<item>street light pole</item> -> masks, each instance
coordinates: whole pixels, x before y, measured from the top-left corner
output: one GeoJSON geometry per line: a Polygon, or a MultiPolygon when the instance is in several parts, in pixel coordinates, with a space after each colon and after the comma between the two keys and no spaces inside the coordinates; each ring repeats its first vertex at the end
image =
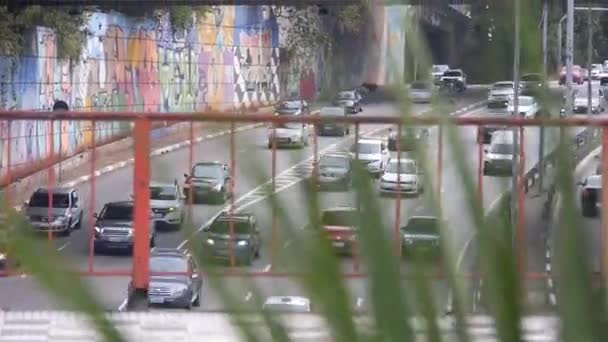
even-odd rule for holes
{"type": "Polygon", "coordinates": [[[562,50],[562,43],[563,45],[562,37],[563,25],[563,21],[567,19],[567,15],[565,15],[559,20],[557,36],[558,38],[558,52],[557,54],[558,72],[561,71],[562,61],[563,61],[562,50]]]}
{"type": "MultiPolygon", "coordinates": [[[[517,246],[518,210],[518,186],[519,164],[518,152],[519,152],[519,127],[513,127],[514,144],[512,155],[512,180],[511,203],[511,225],[513,228],[513,244],[517,250],[517,248],[525,248],[525,246],[517,246]]],[[[515,27],[514,48],[514,69],[513,67],[514,92],[513,111],[512,116],[516,118],[519,114],[519,97],[520,75],[520,19],[520,0],[515,0],[514,3],[515,27]]]]}
{"type": "Polygon", "coordinates": [[[567,7],[567,11],[566,54],[566,84],[567,88],[566,105],[566,112],[567,116],[572,116],[573,102],[572,94],[573,82],[572,76],[573,62],[573,46],[574,24],[574,0],[568,0],[567,7]]]}

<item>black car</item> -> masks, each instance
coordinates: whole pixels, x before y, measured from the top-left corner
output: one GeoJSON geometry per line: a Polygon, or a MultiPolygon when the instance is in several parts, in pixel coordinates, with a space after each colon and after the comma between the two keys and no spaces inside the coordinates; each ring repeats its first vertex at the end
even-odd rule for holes
{"type": "MultiPolygon", "coordinates": [[[[347,123],[331,122],[321,123],[317,125],[317,136],[344,136],[350,134],[350,128],[347,123]]],[[[337,118],[346,116],[346,110],[342,107],[325,107],[320,110],[319,115],[322,117],[333,117],[337,118]]]]}
{"type": "MultiPolygon", "coordinates": [[[[95,213],[93,215],[96,220],[94,228],[94,254],[101,251],[120,250],[126,250],[132,252],[134,244],[134,201],[120,201],[118,202],[110,202],[105,205],[99,214],[95,213]]],[[[154,247],[156,233],[154,221],[152,219],[153,216],[151,211],[149,229],[150,247],[154,247]]]]}
{"type": "Polygon", "coordinates": [[[543,77],[539,74],[525,74],[521,76],[520,85],[520,94],[524,96],[538,96],[541,90],[544,85],[543,77]]]}
{"type": "Polygon", "coordinates": [[[428,128],[424,127],[414,127],[402,126],[402,132],[399,138],[397,128],[389,128],[388,147],[389,151],[397,151],[397,141],[400,140],[400,151],[406,152],[414,150],[414,146],[424,146],[428,141],[429,136],[429,132],[428,128]]]}
{"type": "Polygon", "coordinates": [[[352,161],[349,154],[345,153],[329,153],[321,156],[318,165],[318,176],[316,181],[319,189],[324,190],[340,189],[344,190],[348,190],[352,183],[352,161]]]}
{"type": "Polygon", "coordinates": [[[439,221],[436,217],[426,216],[412,216],[404,226],[400,228],[402,236],[402,255],[405,256],[415,256],[414,257],[426,255],[439,255],[440,249],[440,232],[439,221]]]}
{"type": "Polygon", "coordinates": [[[338,106],[345,107],[348,113],[354,114],[357,113],[362,112],[362,104],[361,102],[362,98],[358,92],[351,90],[346,91],[342,91],[337,94],[333,101],[333,105],[338,106]]]}
{"type": "Polygon", "coordinates": [[[203,236],[204,246],[204,250],[207,257],[215,259],[231,260],[232,254],[237,263],[242,264],[251,265],[254,259],[260,256],[261,242],[261,238],[255,217],[250,213],[232,213],[232,218],[229,212],[222,212],[219,216],[215,218],[209,226],[205,228],[203,236]]]}
{"type": "Polygon", "coordinates": [[[184,173],[185,183],[183,189],[186,200],[188,200],[191,192],[193,197],[193,202],[200,199],[204,202],[220,203],[221,204],[225,203],[232,195],[230,191],[230,181],[231,177],[229,165],[219,162],[199,162],[194,165],[190,175],[184,173]]]}
{"type": "Polygon", "coordinates": [[[275,106],[275,115],[310,115],[310,110],[309,106],[307,102],[303,100],[287,100],[282,102],[275,106]]]}
{"type": "Polygon", "coordinates": [[[190,309],[194,306],[200,306],[203,284],[203,277],[199,270],[195,259],[186,251],[175,248],[153,248],[150,254],[150,276],[149,287],[147,295],[149,305],[159,305],[177,307],[190,309]]]}

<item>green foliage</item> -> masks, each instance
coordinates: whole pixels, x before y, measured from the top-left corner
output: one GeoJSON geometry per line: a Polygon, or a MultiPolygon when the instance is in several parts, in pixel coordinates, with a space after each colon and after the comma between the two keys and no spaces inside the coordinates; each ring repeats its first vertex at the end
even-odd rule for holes
{"type": "Polygon", "coordinates": [[[192,21],[195,16],[199,18],[205,17],[211,10],[211,8],[207,6],[170,6],[169,9],[170,19],[172,24],[174,28],[180,30],[189,27],[192,21]]]}

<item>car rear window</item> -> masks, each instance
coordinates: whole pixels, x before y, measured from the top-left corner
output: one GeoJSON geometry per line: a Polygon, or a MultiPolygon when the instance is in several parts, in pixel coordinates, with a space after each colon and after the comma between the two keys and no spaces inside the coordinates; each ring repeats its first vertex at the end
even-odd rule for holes
{"type": "MultiPolygon", "coordinates": [[[[216,221],[212,223],[209,230],[210,232],[220,234],[231,234],[231,227],[230,221],[226,221],[222,220],[223,221],[216,221]]],[[[235,234],[247,234],[251,233],[250,225],[246,222],[240,222],[234,221],[233,224],[235,234]]]]}
{"type": "Polygon", "coordinates": [[[163,256],[154,256],[150,258],[150,273],[179,273],[184,272],[184,273],[189,271],[188,261],[184,258],[173,257],[163,256]]]}
{"type": "Polygon", "coordinates": [[[107,205],[100,215],[101,218],[105,220],[129,220],[129,221],[133,219],[133,206],[127,205],[107,205]]]}
{"type": "Polygon", "coordinates": [[[430,234],[439,232],[438,220],[434,218],[411,218],[406,226],[402,228],[405,231],[412,233],[425,233],[430,234]]]}
{"type": "Polygon", "coordinates": [[[357,215],[356,211],[352,210],[332,210],[323,212],[322,216],[321,221],[323,225],[334,226],[348,226],[352,227],[356,225],[357,221],[357,215]]]}
{"type": "MultiPolygon", "coordinates": [[[[35,192],[32,196],[29,202],[29,207],[49,207],[49,193],[45,192],[35,192]]],[[[52,194],[52,200],[53,208],[69,208],[69,198],[68,194],[52,194]]]]}

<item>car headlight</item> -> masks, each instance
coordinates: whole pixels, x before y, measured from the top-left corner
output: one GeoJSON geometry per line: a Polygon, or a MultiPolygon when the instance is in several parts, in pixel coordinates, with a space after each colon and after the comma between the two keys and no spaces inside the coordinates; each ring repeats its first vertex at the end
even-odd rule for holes
{"type": "Polygon", "coordinates": [[[237,246],[244,246],[248,245],[248,241],[246,240],[241,240],[237,242],[237,246]]]}
{"type": "Polygon", "coordinates": [[[404,238],[405,243],[408,244],[413,244],[414,240],[413,242],[413,239],[409,238],[404,238]]]}
{"type": "Polygon", "coordinates": [[[182,295],[187,291],[187,287],[183,286],[177,286],[172,289],[173,295],[178,296],[182,295]]]}
{"type": "Polygon", "coordinates": [[[66,216],[59,216],[55,218],[55,221],[60,222],[65,222],[66,220],[66,216]]]}
{"type": "Polygon", "coordinates": [[[216,184],[212,189],[215,191],[220,191],[221,189],[221,184],[216,184]]]}
{"type": "Polygon", "coordinates": [[[172,212],[176,210],[176,208],[175,207],[171,207],[167,209],[169,210],[167,211],[172,212]]]}
{"type": "Polygon", "coordinates": [[[214,240],[212,239],[207,239],[206,242],[208,245],[214,245],[214,240]]]}
{"type": "Polygon", "coordinates": [[[379,165],[381,162],[381,160],[374,160],[369,163],[370,165],[379,166],[379,165]]]}

